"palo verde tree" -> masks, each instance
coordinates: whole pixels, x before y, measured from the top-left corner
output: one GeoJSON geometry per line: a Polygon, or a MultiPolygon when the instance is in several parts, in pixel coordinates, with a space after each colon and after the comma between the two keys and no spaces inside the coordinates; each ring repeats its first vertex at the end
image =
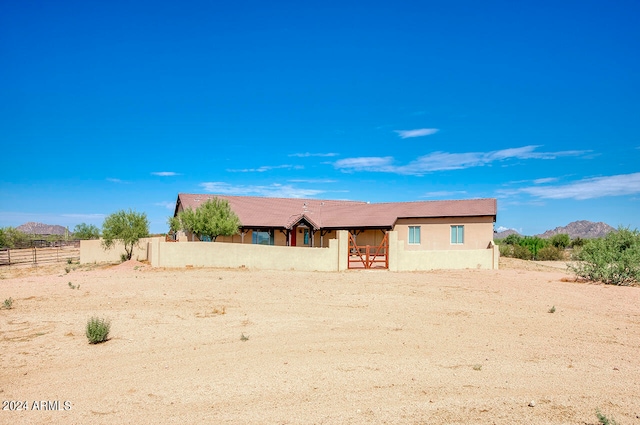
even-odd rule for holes
{"type": "Polygon", "coordinates": [[[593,239],[586,242],[578,255],[578,261],[570,267],[577,276],[592,281],[599,281],[606,284],[623,285],[629,285],[640,282],[640,232],[621,226],[617,231],[609,233],[603,238],[593,239]]]}
{"type": "Polygon", "coordinates": [[[176,216],[169,219],[169,224],[172,231],[184,230],[196,235],[201,239],[206,236],[214,242],[218,236],[230,236],[236,234],[241,224],[237,215],[232,210],[227,200],[216,198],[212,198],[197,207],[195,211],[191,209],[187,209],[181,212],[176,216]]]}
{"type": "Polygon", "coordinates": [[[73,237],[76,239],[87,240],[94,239],[98,239],[100,236],[100,231],[98,227],[94,225],[89,225],[85,223],[80,224],[76,225],[73,231],[73,237]]]}
{"type": "Polygon", "coordinates": [[[133,249],[138,243],[140,239],[149,235],[149,223],[145,213],[138,213],[132,210],[127,211],[121,210],[106,217],[102,227],[103,242],[102,243],[104,249],[110,249],[114,246],[115,242],[121,242],[124,246],[125,252],[122,256],[123,260],[130,260],[132,257],[133,249]]]}

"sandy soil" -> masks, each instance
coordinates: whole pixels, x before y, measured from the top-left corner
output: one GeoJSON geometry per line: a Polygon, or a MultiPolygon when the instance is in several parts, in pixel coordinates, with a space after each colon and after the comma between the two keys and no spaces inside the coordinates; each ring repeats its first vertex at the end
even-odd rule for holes
{"type": "Polygon", "coordinates": [[[0,411],[1,424],[179,424],[202,423],[251,424],[597,424],[596,409],[622,424],[640,423],[640,289],[569,282],[570,276],[560,266],[503,260],[500,271],[477,270],[392,273],[385,271],[352,271],[341,273],[284,272],[208,269],[154,269],[134,261],[108,267],[78,267],[66,274],[64,265],[36,269],[0,268],[0,301],[12,297],[14,308],[0,310],[0,393],[4,409],[26,401],[27,411],[0,411]],[[111,340],[90,346],[84,334],[86,322],[93,314],[112,320],[111,340]],[[61,410],[35,410],[41,403],[61,410]]]}

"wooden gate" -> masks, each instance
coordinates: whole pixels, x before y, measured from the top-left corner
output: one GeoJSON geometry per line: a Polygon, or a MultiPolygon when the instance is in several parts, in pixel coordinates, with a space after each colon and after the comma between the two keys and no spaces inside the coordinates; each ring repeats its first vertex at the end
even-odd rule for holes
{"type": "Polygon", "coordinates": [[[380,245],[376,246],[372,246],[368,245],[364,246],[358,246],[356,243],[355,236],[349,232],[348,269],[370,269],[375,268],[388,269],[389,265],[389,260],[388,255],[389,249],[388,234],[386,233],[380,245]]]}

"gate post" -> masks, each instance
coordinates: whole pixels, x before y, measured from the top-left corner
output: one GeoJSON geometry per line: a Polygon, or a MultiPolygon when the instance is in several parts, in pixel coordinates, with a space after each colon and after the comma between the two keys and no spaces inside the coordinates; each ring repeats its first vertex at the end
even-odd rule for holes
{"type": "Polygon", "coordinates": [[[387,231],[388,239],[388,251],[387,256],[388,266],[388,270],[393,271],[398,271],[398,262],[399,260],[398,255],[399,251],[398,246],[398,235],[397,231],[387,231]]]}
{"type": "Polygon", "coordinates": [[[337,230],[336,235],[338,242],[338,271],[344,271],[348,269],[349,241],[349,232],[345,230],[337,230]]]}

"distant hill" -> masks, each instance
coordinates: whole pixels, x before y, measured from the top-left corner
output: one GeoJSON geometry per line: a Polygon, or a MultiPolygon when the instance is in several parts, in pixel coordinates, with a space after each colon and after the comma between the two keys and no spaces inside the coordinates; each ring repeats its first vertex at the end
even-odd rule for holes
{"type": "Polygon", "coordinates": [[[516,230],[512,229],[508,229],[503,231],[495,233],[494,234],[494,240],[497,239],[503,239],[512,234],[516,234],[519,235],[519,234],[516,230]]]}
{"type": "Polygon", "coordinates": [[[537,236],[544,238],[549,238],[557,234],[568,234],[572,239],[578,237],[585,239],[588,238],[593,238],[604,237],[609,233],[616,230],[615,228],[603,222],[592,222],[584,220],[579,221],[575,221],[563,227],[557,227],[553,230],[549,230],[537,236]]]}
{"type": "Polygon", "coordinates": [[[28,222],[17,227],[16,229],[22,232],[27,234],[38,235],[66,235],[67,230],[64,226],[58,225],[51,225],[40,223],[32,222],[28,222]]]}

